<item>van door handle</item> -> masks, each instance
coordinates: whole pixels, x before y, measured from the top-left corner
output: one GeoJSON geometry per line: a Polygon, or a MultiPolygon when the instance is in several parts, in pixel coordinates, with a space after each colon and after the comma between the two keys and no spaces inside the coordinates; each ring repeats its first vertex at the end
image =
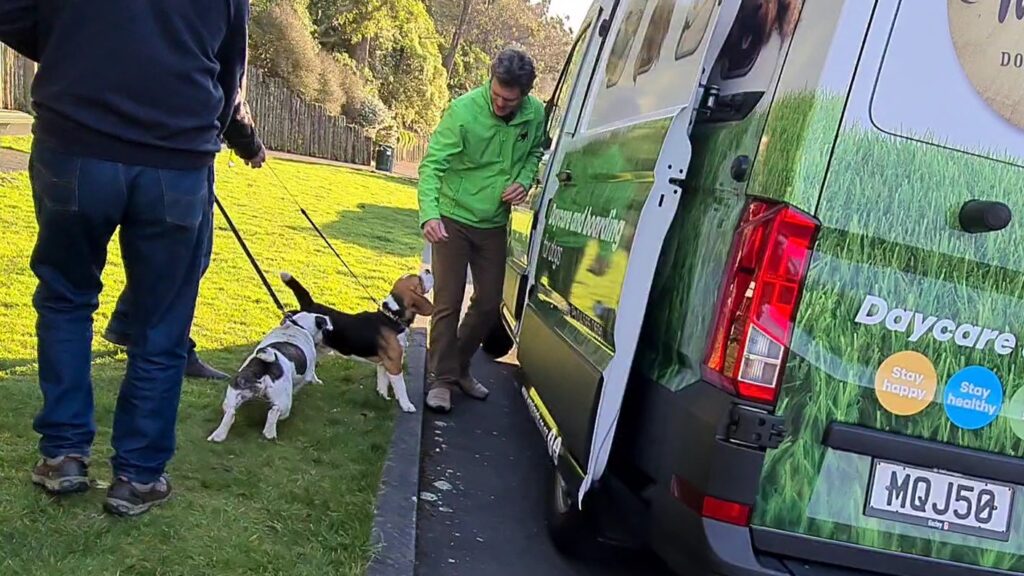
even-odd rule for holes
{"type": "Polygon", "coordinates": [[[1009,207],[1002,202],[977,200],[968,200],[962,205],[958,215],[959,224],[962,230],[973,234],[998,231],[1007,227],[1012,219],[1012,213],[1009,207]]]}
{"type": "Polygon", "coordinates": [[[556,177],[559,183],[565,184],[566,183],[572,182],[573,178],[572,172],[569,170],[564,170],[557,173],[556,177]]]}

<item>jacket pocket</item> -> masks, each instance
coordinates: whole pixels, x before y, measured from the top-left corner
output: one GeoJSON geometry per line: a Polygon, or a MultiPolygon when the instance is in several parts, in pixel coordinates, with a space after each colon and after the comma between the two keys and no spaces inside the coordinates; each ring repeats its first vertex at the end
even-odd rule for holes
{"type": "Polygon", "coordinates": [[[41,201],[48,209],[67,211],[77,211],[79,206],[79,189],[78,185],[81,161],[78,157],[68,155],[48,147],[36,144],[33,148],[30,158],[29,169],[32,188],[37,201],[41,201]]]}
{"type": "Polygon", "coordinates": [[[203,169],[182,171],[162,169],[158,171],[162,187],[165,213],[165,219],[169,223],[191,228],[197,227],[201,221],[205,210],[209,207],[211,199],[211,172],[213,167],[203,169]]]}
{"type": "Polygon", "coordinates": [[[450,214],[455,211],[459,204],[459,200],[464,186],[464,178],[460,177],[455,177],[450,182],[446,179],[443,185],[441,204],[441,212],[450,214]]]}

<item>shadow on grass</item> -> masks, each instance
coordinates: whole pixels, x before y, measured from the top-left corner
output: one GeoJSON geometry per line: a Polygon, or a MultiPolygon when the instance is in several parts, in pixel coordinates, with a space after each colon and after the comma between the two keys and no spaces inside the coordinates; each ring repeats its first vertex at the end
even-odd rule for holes
{"type": "MultiPolygon", "coordinates": [[[[335,221],[326,224],[316,223],[327,238],[355,245],[387,256],[400,257],[416,256],[423,251],[423,241],[418,231],[418,211],[413,209],[362,203],[354,210],[342,210],[335,221]]],[[[316,236],[316,231],[307,224],[303,226],[291,226],[292,230],[305,234],[316,236]]]]}

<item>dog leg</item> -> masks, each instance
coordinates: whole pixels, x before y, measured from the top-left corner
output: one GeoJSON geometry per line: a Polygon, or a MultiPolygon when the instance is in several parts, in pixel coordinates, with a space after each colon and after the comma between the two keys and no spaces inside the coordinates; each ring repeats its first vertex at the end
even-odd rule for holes
{"type": "Polygon", "coordinates": [[[406,385],[403,374],[401,372],[397,375],[387,374],[391,387],[395,390],[395,395],[399,402],[400,408],[407,413],[412,413],[416,412],[416,408],[412,403],[409,398],[406,385]]]}
{"type": "Polygon", "coordinates": [[[263,432],[264,437],[269,440],[277,440],[277,423],[281,415],[281,409],[274,404],[268,412],[267,418],[263,432]]]}
{"type": "Polygon", "coordinates": [[[232,388],[228,388],[223,405],[224,414],[219,427],[206,439],[209,441],[219,443],[224,441],[227,437],[228,433],[234,422],[237,408],[243,404],[245,400],[239,392],[232,388]]]}
{"type": "Polygon", "coordinates": [[[389,387],[389,382],[390,380],[386,371],[382,364],[377,364],[377,393],[386,400],[390,400],[389,387]]]}

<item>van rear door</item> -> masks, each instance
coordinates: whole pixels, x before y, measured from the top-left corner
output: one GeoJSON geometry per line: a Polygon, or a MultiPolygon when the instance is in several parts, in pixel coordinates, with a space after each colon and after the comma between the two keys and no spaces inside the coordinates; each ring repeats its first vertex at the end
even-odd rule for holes
{"type": "Polygon", "coordinates": [[[609,31],[609,42],[588,85],[583,112],[571,133],[563,131],[557,163],[552,165],[536,233],[531,242],[528,297],[519,333],[519,358],[527,376],[526,395],[533,413],[549,438],[552,457],[577,469],[580,499],[606,467],[660,248],[676,210],[690,158],[689,134],[709,67],[730,28],[740,0],[621,0],[609,31]]]}
{"type": "Polygon", "coordinates": [[[1024,45],[1022,10],[1011,10],[1011,2],[910,2],[879,0],[849,98],[818,93],[818,99],[834,98],[844,117],[816,214],[821,226],[802,297],[776,411],[785,417],[788,439],[767,455],[753,520],[756,546],[767,552],[900,574],[969,574],[978,568],[1007,573],[1024,572],[1024,321],[1024,227],[1012,220],[1024,212],[1024,109],[1019,92],[1024,45]],[[946,567],[920,563],[921,557],[973,566],[946,567]],[[871,557],[871,549],[901,553],[881,560],[871,557]]]}

